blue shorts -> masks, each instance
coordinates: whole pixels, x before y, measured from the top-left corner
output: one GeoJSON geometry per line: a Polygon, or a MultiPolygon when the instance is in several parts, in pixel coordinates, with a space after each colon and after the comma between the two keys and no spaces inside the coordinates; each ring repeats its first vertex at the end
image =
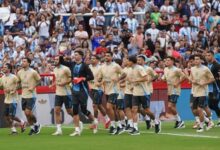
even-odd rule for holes
{"type": "Polygon", "coordinates": [[[125,108],[125,100],[123,99],[118,99],[117,101],[117,105],[116,106],[118,110],[124,110],[125,108]]]}
{"type": "Polygon", "coordinates": [[[36,98],[22,98],[22,110],[25,111],[23,110],[27,109],[32,111],[35,106],[36,98]]]}
{"type": "Polygon", "coordinates": [[[5,104],[5,109],[4,114],[5,116],[9,116],[14,117],[16,115],[17,103],[12,103],[10,104],[5,104]]]}

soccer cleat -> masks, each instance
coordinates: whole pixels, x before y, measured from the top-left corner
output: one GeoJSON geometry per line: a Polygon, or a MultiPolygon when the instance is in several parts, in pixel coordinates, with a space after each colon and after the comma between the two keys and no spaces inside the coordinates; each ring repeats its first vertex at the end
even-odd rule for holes
{"type": "Polygon", "coordinates": [[[216,127],[220,127],[220,122],[219,122],[214,126],[216,127]]]}
{"type": "Polygon", "coordinates": [[[206,130],[210,130],[213,126],[214,128],[214,122],[213,121],[209,121],[207,126],[206,129],[206,130]]]}
{"type": "Polygon", "coordinates": [[[112,120],[110,120],[106,122],[105,125],[105,129],[108,129],[110,125],[111,121],[112,120]]]}
{"type": "Polygon", "coordinates": [[[178,123],[180,122],[176,121],[175,124],[174,128],[177,128],[178,127],[178,123]]]}
{"type": "Polygon", "coordinates": [[[80,131],[74,131],[73,133],[68,136],[74,137],[72,136],[80,136],[81,132],[80,134],[80,131]]]}
{"type": "Polygon", "coordinates": [[[140,132],[134,128],[133,129],[130,133],[130,135],[140,135],[140,132]]]}
{"type": "Polygon", "coordinates": [[[184,121],[179,121],[177,125],[178,130],[179,129],[182,128],[186,128],[185,127],[184,121]]]}
{"type": "Polygon", "coordinates": [[[82,134],[83,128],[83,122],[80,121],[79,124],[80,131],[82,134]]]}
{"type": "Polygon", "coordinates": [[[130,132],[134,129],[131,127],[129,126],[131,125],[128,125],[125,127],[125,131],[130,132]]]}
{"type": "Polygon", "coordinates": [[[160,133],[161,131],[161,122],[158,123],[160,124],[155,124],[155,133],[160,133]]]}
{"type": "Polygon", "coordinates": [[[109,130],[109,134],[114,135],[117,133],[117,129],[111,126],[109,130]]]}
{"type": "Polygon", "coordinates": [[[193,126],[193,129],[198,129],[199,125],[199,122],[195,122],[193,126]]]}
{"type": "Polygon", "coordinates": [[[204,131],[204,129],[200,127],[195,131],[199,133],[204,131]]]}
{"type": "Polygon", "coordinates": [[[39,134],[41,130],[41,125],[39,124],[34,126],[35,128],[35,134],[39,134]]]}
{"type": "Polygon", "coordinates": [[[151,127],[151,120],[147,120],[145,121],[146,123],[146,128],[148,131],[151,127]]]}
{"type": "Polygon", "coordinates": [[[93,132],[95,135],[98,131],[98,125],[96,124],[94,124],[93,132]]]}
{"type": "Polygon", "coordinates": [[[117,132],[115,133],[119,135],[125,132],[125,128],[123,128],[117,127],[117,132]]]}
{"type": "Polygon", "coordinates": [[[28,135],[32,136],[33,135],[35,134],[35,130],[33,129],[31,129],[28,135]]]}
{"type": "Polygon", "coordinates": [[[24,123],[20,125],[21,131],[21,133],[25,132],[26,128],[26,124],[28,123],[24,122],[22,122],[24,123]]]}
{"type": "Polygon", "coordinates": [[[59,132],[58,130],[51,135],[56,136],[62,135],[62,131],[60,130],[59,132]]]}

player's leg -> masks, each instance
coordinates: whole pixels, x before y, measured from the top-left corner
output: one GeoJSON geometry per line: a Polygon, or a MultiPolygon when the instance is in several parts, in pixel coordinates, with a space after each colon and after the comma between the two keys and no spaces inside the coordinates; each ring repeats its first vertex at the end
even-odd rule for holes
{"type": "Polygon", "coordinates": [[[16,129],[13,125],[13,121],[10,116],[10,104],[5,104],[4,113],[4,117],[6,121],[11,129],[11,135],[13,135],[17,134],[17,130],[16,129]]]}
{"type": "Polygon", "coordinates": [[[35,98],[30,98],[26,99],[22,98],[22,109],[23,109],[29,124],[31,127],[31,131],[30,129],[29,135],[38,134],[39,134],[41,127],[39,123],[38,124],[37,120],[32,111],[35,106],[35,100],[36,102],[35,98]]]}
{"type": "MultiPolygon", "coordinates": [[[[197,132],[203,132],[204,130],[204,115],[203,110],[205,106],[205,97],[197,97],[194,105],[196,105],[197,105],[197,110],[199,115],[200,122],[200,126],[197,130],[197,132]]],[[[196,106],[193,106],[195,107],[196,107],[196,106]]]]}
{"type": "Polygon", "coordinates": [[[168,97],[168,109],[170,109],[170,110],[175,117],[176,121],[174,128],[184,128],[185,126],[184,122],[182,121],[177,111],[176,107],[177,101],[179,96],[177,95],[172,95],[168,97]]]}
{"type": "Polygon", "coordinates": [[[140,101],[140,96],[133,96],[132,101],[132,111],[133,125],[133,130],[129,133],[132,135],[139,135],[140,133],[138,129],[138,108],[141,103],[140,104],[141,99],[140,101]]]}
{"type": "Polygon", "coordinates": [[[125,129],[125,130],[129,132],[132,131],[133,125],[132,110],[132,95],[128,94],[125,94],[124,100],[125,102],[125,112],[128,122],[127,120],[127,125],[125,129]]]}
{"type": "Polygon", "coordinates": [[[13,125],[14,127],[16,123],[17,122],[19,125],[21,129],[21,133],[23,133],[25,131],[26,127],[26,122],[25,122],[21,119],[15,116],[16,115],[17,103],[12,103],[9,105],[10,119],[13,121],[15,121],[15,122],[13,122],[13,125]]]}
{"type": "Polygon", "coordinates": [[[200,122],[199,117],[197,111],[198,110],[193,108],[193,104],[194,98],[192,94],[190,96],[190,108],[195,118],[195,122],[193,126],[193,129],[197,129],[199,126],[200,122]]]}
{"type": "Polygon", "coordinates": [[[122,134],[125,130],[126,123],[125,122],[124,106],[124,99],[118,99],[117,102],[117,112],[116,112],[118,116],[117,127],[117,133],[115,134],[122,134]]]}
{"type": "Polygon", "coordinates": [[[55,109],[54,107],[55,117],[56,125],[57,129],[56,130],[52,135],[62,135],[61,122],[61,108],[63,104],[63,100],[64,96],[60,96],[56,95],[55,98],[55,109]]]}
{"type": "Polygon", "coordinates": [[[148,115],[152,121],[153,120],[155,123],[155,133],[159,133],[161,130],[161,124],[159,120],[159,118],[156,118],[155,120],[155,115],[151,112],[150,107],[150,95],[144,95],[146,96],[142,96],[141,99],[141,103],[146,115],[148,115]]]}
{"type": "Polygon", "coordinates": [[[115,125],[116,117],[115,111],[116,107],[117,94],[111,94],[107,96],[107,112],[109,117],[111,121],[110,126],[109,133],[114,135],[115,133],[116,135],[117,130],[115,125]]]}

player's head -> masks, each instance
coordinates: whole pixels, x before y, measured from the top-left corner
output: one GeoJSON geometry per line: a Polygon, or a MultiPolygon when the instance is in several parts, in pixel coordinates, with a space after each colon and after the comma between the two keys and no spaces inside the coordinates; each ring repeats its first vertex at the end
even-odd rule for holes
{"type": "Polygon", "coordinates": [[[193,67],[194,65],[194,55],[192,55],[189,57],[189,61],[193,67]]]}
{"type": "Polygon", "coordinates": [[[4,64],[2,69],[3,73],[6,73],[4,74],[12,72],[12,65],[8,63],[6,63],[4,64]]]}
{"type": "Polygon", "coordinates": [[[169,67],[173,66],[175,61],[175,58],[170,56],[168,56],[165,61],[166,62],[166,66],[169,67]]]}
{"type": "Polygon", "coordinates": [[[56,56],[55,56],[54,60],[54,64],[55,66],[59,66],[60,65],[60,61],[61,57],[58,55],[56,56]]]}
{"type": "Polygon", "coordinates": [[[214,52],[212,51],[208,51],[205,56],[205,58],[208,63],[213,62],[214,58],[214,52]]]}
{"type": "Polygon", "coordinates": [[[130,66],[130,67],[136,64],[137,62],[137,57],[135,56],[130,56],[128,59],[128,66],[130,66]]]}
{"type": "Polygon", "coordinates": [[[74,52],[74,55],[75,61],[81,61],[83,59],[84,55],[84,53],[82,51],[78,50],[74,52]]]}
{"type": "Polygon", "coordinates": [[[91,58],[91,64],[94,65],[98,64],[100,59],[101,58],[97,55],[92,55],[91,58]]]}
{"type": "Polygon", "coordinates": [[[105,54],[105,61],[107,62],[111,62],[112,61],[113,53],[111,51],[107,51],[105,54]]]}
{"type": "Polygon", "coordinates": [[[197,66],[201,65],[202,61],[202,56],[197,54],[198,55],[194,55],[194,64],[197,66]]]}
{"type": "Polygon", "coordinates": [[[138,55],[137,58],[137,64],[142,65],[142,66],[145,65],[145,61],[146,57],[143,55],[138,55]]]}
{"type": "Polygon", "coordinates": [[[27,57],[26,57],[22,59],[22,67],[24,68],[28,68],[30,66],[31,62],[31,60],[27,57]]]}

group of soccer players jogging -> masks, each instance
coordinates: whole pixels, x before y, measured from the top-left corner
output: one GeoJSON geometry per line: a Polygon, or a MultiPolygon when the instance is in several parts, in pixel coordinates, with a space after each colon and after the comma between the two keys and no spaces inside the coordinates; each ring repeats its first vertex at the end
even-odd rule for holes
{"type": "MultiPolygon", "coordinates": [[[[127,132],[132,135],[139,135],[138,122],[139,117],[138,113],[142,114],[146,120],[147,129],[151,128],[154,123],[155,133],[161,132],[161,123],[159,115],[153,113],[150,109],[150,103],[153,92],[153,81],[157,79],[158,75],[151,67],[147,66],[145,61],[146,57],[144,55],[132,56],[123,58],[123,61],[117,60],[113,61],[113,52],[105,52],[105,62],[101,64],[100,57],[92,54],[89,65],[83,62],[84,55],[82,51],[74,51],[74,61],[67,61],[61,56],[55,56],[54,61],[55,68],[54,71],[55,81],[48,87],[55,88],[55,101],[54,106],[56,126],[56,131],[51,135],[62,135],[61,118],[61,109],[64,104],[68,115],[72,116],[75,129],[69,136],[77,136],[81,135],[83,128],[79,115],[80,110],[86,117],[90,119],[92,123],[90,127],[95,135],[98,131],[98,112],[102,114],[105,120],[105,129],[109,128],[109,134],[118,135],[127,132]],[[87,108],[88,97],[92,97],[94,112],[90,112],[87,108]],[[103,105],[103,96],[106,96],[106,106],[103,105]]],[[[205,59],[208,66],[203,63],[204,61],[200,55],[194,55],[190,57],[189,62],[191,66],[190,70],[185,71],[175,66],[175,59],[172,57],[168,57],[164,60],[166,65],[163,75],[161,79],[167,83],[168,107],[169,110],[175,118],[175,123],[174,128],[184,128],[185,125],[178,112],[176,106],[179,97],[181,93],[181,84],[184,80],[188,80],[192,85],[191,89],[190,104],[192,112],[195,117],[195,123],[193,127],[198,132],[203,132],[205,125],[207,130],[211,129],[214,125],[210,108],[215,111],[218,118],[218,122],[215,126],[220,126],[220,110],[218,106],[219,99],[220,75],[220,65],[215,61],[213,52],[210,51],[206,53],[205,59]]],[[[41,126],[33,112],[36,100],[36,88],[39,84],[41,79],[40,75],[30,67],[31,61],[29,58],[22,58],[22,68],[16,74],[12,74],[12,67],[9,63],[4,64],[2,70],[4,74],[0,81],[0,86],[3,88],[5,96],[5,107],[4,114],[13,135],[18,133],[15,127],[15,122],[21,126],[21,132],[25,132],[26,124],[30,125],[30,130],[29,135],[40,134],[41,126]],[[21,100],[22,107],[27,119],[27,123],[16,116],[17,103],[19,99],[17,89],[22,89],[21,100]]]]}

